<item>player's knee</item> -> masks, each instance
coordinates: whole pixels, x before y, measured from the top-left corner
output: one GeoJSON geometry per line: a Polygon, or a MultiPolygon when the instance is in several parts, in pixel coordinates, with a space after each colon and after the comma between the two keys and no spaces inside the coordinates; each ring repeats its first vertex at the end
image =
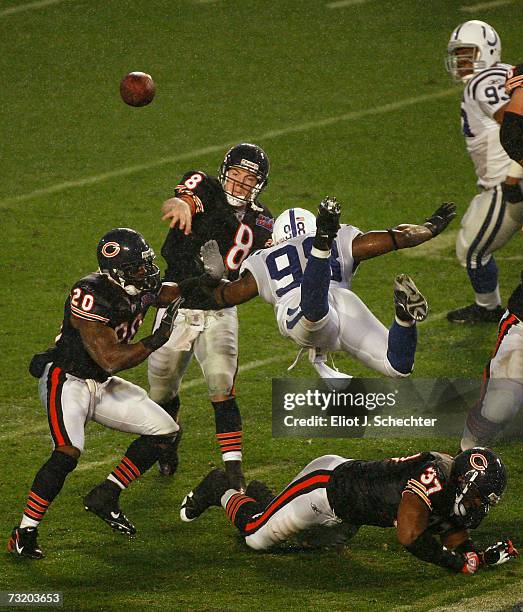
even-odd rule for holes
{"type": "Polygon", "coordinates": [[[72,458],[76,460],[80,457],[81,453],[80,449],[77,448],[71,445],[60,446],[56,447],[54,452],[60,453],[72,458]]]}
{"type": "Polygon", "coordinates": [[[208,387],[209,395],[212,401],[223,401],[232,397],[231,390],[232,392],[234,381],[234,375],[229,375],[223,372],[211,372],[207,374],[206,379],[208,387]],[[224,398],[219,400],[214,400],[214,397],[224,398]]]}
{"type": "Polygon", "coordinates": [[[72,472],[76,467],[81,453],[78,449],[72,446],[62,446],[56,448],[52,453],[49,462],[49,464],[59,472],[66,474],[72,472]]]}
{"type": "Polygon", "coordinates": [[[271,545],[264,541],[264,539],[259,537],[255,534],[247,537],[245,539],[246,544],[252,549],[258,551],[267,550],[271,545]]]}

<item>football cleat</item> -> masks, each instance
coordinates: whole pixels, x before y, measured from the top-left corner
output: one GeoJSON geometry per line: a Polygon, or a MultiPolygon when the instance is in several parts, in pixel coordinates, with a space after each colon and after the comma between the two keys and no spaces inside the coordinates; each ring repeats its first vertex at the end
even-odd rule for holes
{"type": "Polygon", "coordinates": [[[104,521],[114,530],[129,536],[133,536],[136,532],[136,528],[123,513],[119,507],[118,502],[118,493],[109,485],[102,483],[91,490],[83,499],[85,510],[93,513],[104,521]]]}
{"type": "Polygon", "coordinates": [[[428,308],[427,301],[418,289],[411,278],[405,274],[401,274],[396,276],[394,283],[394,303],[396,315],[400,320],[405,322],[414,321],[419,322],[423,321],[427,318],[428,308]]]}
{"type": "Polygon", "coordinates": [[[38,528],[34,527],[28,527],[24,528],[16,527],[12,531],[11,536],[8,542],[7,547],[8,552],[21,557],[25,557],[33,559],[42,559],[44,555],[37,542],[38,528]]]}
{"type": "Polygon", "coordinates": [[[336,198],[327,196],[320,202],[316,219],[316,237],[314,242],[314,246],[322,250],[330,250],[333,241],[336,236],[340,226],[341,207],[336,198]]]}
{"type": "Polygon", "coordinates": [[[485,323],[498,323],[505,311],[501,306],[497,306],[494,310],[490,310],[475,303],[470,305],[447,313],[447,321],[454,323],[468,324],[485,323]]]}
{"type": "Polygon", "coordinates": [[[221,498],[226,491],[231,488],[228,477],[224,471],[220,469],[214,469],[190,492],[186,495],[181,504],[180,513],[181,520],[185,522],[190,522],[196,519],[207,509],[212,506],[221,506],[221,498]]]}
{"type": "Polygon", "coordinates": [[[158,464],[159,464],[159,473],[163,476],[171,476],[175,474],[178,468],[179,462],[178,449],[182,436],[183,431],[181,426],[179,424],[179,429],[174,442],[165,448],[160,449],[158,464]]]}
{"type": "Polygon", "coordinates": [[[271,489],[267,485],[261,481],[253,480],[247,486],[244,494],[255,499],[262,507],[266,508],[275,497],[275,495],[271,489]]]}

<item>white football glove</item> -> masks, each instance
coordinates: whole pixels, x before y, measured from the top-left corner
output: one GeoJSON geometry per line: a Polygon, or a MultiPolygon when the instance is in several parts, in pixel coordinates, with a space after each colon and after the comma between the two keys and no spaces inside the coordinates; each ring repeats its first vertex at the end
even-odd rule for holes
{"type": "Polygon", "coordinates": [[[203,262],[205,273],[213,280],[218,281],[226,276],[226,271],[222,256],[219,249],[218,243],[214,240],[210,240],[202,246],[200,252],[203,262]]]}

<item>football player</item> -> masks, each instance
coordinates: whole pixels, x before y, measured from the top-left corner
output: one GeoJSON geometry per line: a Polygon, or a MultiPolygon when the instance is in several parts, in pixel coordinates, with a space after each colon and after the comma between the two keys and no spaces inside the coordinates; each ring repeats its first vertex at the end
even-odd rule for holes
{"type": "Polygon", "coordinates": [[[508,155],[523,167],[523,64],[520,64],[509,71],[505,85],[506,92],[511,98],[505,109],[500,135],[501,142],[508,155]]]}
{"type": "Polygon", "coordinates": [[[132,536],[136,529],[119,508],[119,494],[157,461],[160,448],[173,445],[179,427],[172,417],[148,397],[143,389],[114,375],[119,371],[134,367],[165,343],[170,335],[180,301],[178,287],[161,286],[159,269],[154,263],[155,254],[141,234],[126,228],[117,228],[104,235],[97,245],[98,271],[84,277],[74,284],[65,302],[62,327],[54,347],[33,357],[29,372],[39,380],[39,396],[46,409],[54,449],[50,457],[37,472],[30,490],[20,524],[14,528],[7,549],[18,556],[40,559],[44,556],[37,542],[38,527],[50,505],[59,493],[68,474],[74,470],[84,447],[84,429],[87,421],[92,420],[110,428],[140,435],[130,445],[122,459],[103,483],[97,486],[84,497],[84,506],[116,530],[132,536]],[[150,305],[166,307],[161,322],[153,333],[136,343],[130,343],[139,328],[150,305]]]}
{"type": "MultiPolygon", "coordinates": [[[[274,223],[273,246],[256,252],[243,262],[241,279],[231,282],[224,281],[211,291],[204,286],[206,275],[183,286],[182,293],[194,300],[199,293],[202,300],[208,299],[212,307],[227,307],[245,302],[258,295],[274,306],[280,334],[294,340],[298,345],[325,352],[343,350],[357,358],[367,366],[387,376],[398,377],[408,376],[413,368],[417,339],[416,323],[427,317],[427,302],[406,274],[397,275],[394,284],[395,319],[388,330],[371,312],[359,297],[350,290],[352,275],[360,262],[398,249],[413,247],[431,239],[445,229],[455,215],[455,205],[445,203],[422,225],[403,225],[383,231],[362,232],[352,225],[339,226],[340,206],[334,198],[325,198],[320,204],[317,218],[308,210],[291,208],[280,215],[274,223]]],[[[211,242],[203,248],[203,259],[210,276],[218,279],[224,270],[216,244],[211,242]]]]}
{"type": "Polygon", "coordinates": [[[498,503],[506,486],[506,470],[499,457],[487,448],[473,448],[454,457],[438,452],[421,452],[411,456],[372,461],[348,459],[335,455],[325,455],[312,461],[275,497],[261,481],[251,481],[243,494],[231,488],[222,470],[213,470],[183,499],[180,514],[184,522],[195,520],[210,506],[222,506],[231,522],[240,532],[249,547],[256,550],[266,550],[314,528],[336,529],[342,526],[351,526],[353,535],[361,525],[370,525],[395,528],[398,541],[412,554],[422,560],[458,572],[473,574],[481,567],[500,565],[519,555],[510,540],[500,541],[482,551],[470,538],[468,530],[477,528],[492,507],[498,503]]]}
{"type": "Polygon", "coordinates": [[[505,90],[505,81],[511,66],[501,62],[501,41],[495,30],[485,22],[474,20],[459,25],[452,33],[447,48],[447,69],[456,81],[465,84],[461,106],[461,123],[467,149],[475,167],[479,192],[472,200],[462,220],[456,243],[456,252],[459,262],[466,268],[475,296],[474,304],[449,312],[446,316],[450,322],[465,323],[498,322],[504,311],[502,307],[498,281],[498,271],[493,253],[507,243],[523,222],[523,194],[521,187],[523,168],[509,158],[501,146],[499,133],[509,98],[505,90]]]}
{"type": "Polygon", "coordinates": [[[513,292],[508,303],[508,307],[499,324],[498,338],[491,357],[484,369],[482,390],[479,401],[469,412],[461,441],[461,449],[463,450],[479,445],[491,445],[494,440],[517,414],[523,403],[523,274],[522,272],[522,282],[513,292]]]}
{"type": "MultiPolygon", "coordinates": [[[[163,204],[164,220],[170,220],[171,228],[162,247],[162,254],[167,263],[164,282],[178,282],[200,274],[203,270],[200,258],[200,247],[209,240],[214,239],[218,242],[229,279],[236,280],[242,262],[252,251],[266,246],[271,237],[273,220],[270,211],[257,199],[267,184],[269,175],[269,159],[258,145],[242,143],[231,148],[226,154],[220,169],[218,179],[198,170],[187,171],[175,189],[175,196],[163,204]]],[[[240,412],[236,401],[234,384],[238,365],[238,322],[236,310],[233,306],[217,312],[212,309],[202,309],[199,304],[189,298],[179,312],[174,333],[166,344],[148,359],[148,373],[151,398],[162,406],[177,421],[180,407],[179,389],[184,374],[194,354],[197,359],[206,382],[215,417],[216,436],[231,484],[240,489],[244,482],[242,470],[242,425],[240,412]]],[[[160,474],[174,475],[178,464],[177,444],[162,453],[160,460],[160,474]]],[[[156,325],[163,314],[159,310],[156,325]]]]}

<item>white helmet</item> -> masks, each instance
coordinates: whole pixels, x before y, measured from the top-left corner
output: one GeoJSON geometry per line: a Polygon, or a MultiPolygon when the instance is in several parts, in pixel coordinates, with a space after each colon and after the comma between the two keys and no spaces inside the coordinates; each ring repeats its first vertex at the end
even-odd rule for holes
{"type": "Polygon", "coordinates": [[[316,231],[316,218],[314,214],[306,209],[298,208],[292,208],[281,213],[274,222],[272,238],[275,245],[300,235],[305,235],[316,231]]]}
{"type": "Polygon", "coordinates": [[[495,64],[501,60],[501,43],[500,38],[494,28],[485,22],[477,20],[472,20],[459,25],[452,33],[447,47],[446,68],[456,82],[461,81],[465,83],[475,74],[495,64]],[[463,52],[457,54],[457,49],[468,49],[469,53],[463,52]]]}

